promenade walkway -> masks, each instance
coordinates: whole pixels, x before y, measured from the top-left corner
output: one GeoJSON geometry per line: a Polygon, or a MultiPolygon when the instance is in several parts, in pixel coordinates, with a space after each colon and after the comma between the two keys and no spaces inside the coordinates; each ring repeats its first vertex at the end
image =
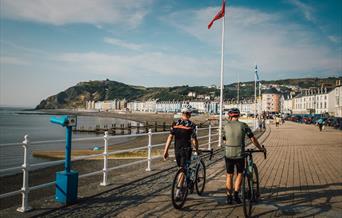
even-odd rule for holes
{"type": "MultiPolygon", "coordinates": [[[[315,126],[288,122],[278,128],[272,125],[260,139],[268,150],[268,158],[264,161],[262,153],[254,156],[260,172],[261,188],[261,200],[255,208],[253,214],[258,217],[342,217],[342,132],[329,128],[321,133],[315,126]]],[[[242,207],[237,205],[225,205],[225,183],[224,164],[217,154],[216,161],[209,163],[207,174],[209,178],[204,196],[200,197],[194,194],[188,196],[184,209],[180,211],[173,208],[170,199],[170,188],[175,169],[170,169],[150,176],[144,179],[138,180],[128,185],[114,188],[83,199],[78,204],[56,209],[46,210],[42,213],[30,212],[23,216],[58,217],[64,216],[77,217],[197,217],[243,217],[242,207]]]]}

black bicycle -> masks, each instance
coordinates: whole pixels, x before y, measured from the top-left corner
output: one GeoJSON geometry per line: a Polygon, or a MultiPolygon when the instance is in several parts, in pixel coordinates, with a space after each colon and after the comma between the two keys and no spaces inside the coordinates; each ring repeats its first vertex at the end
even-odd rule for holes
{"type": "Polygon", "coordinates": [[[242,187],[242,193],[243,209],[245,217],[251,217],[253,203],[257,202],[260,196],[259,183],[259,178],[258,169],[256,165],[253,161],[253,153],[262,152],[264,153],[264,157],[266,160],[266,151],[255,150],[251,149],[246,149],[245,154],[246,152],[245,156],[246,166],[243,174],[242,187]]]}
{"type": "MultiPolygon", "coordinates": [[[[171,193],[172,203],[174,208],[178,209],[182,208],[187,198],[188,192],[193,193],[194,188],[199,196],[203,193],[205,187],[206,179],[206,168],[203,160],[201,156],[194,154],[191,159],[191,162],[184,168],[180,168],[177,172],[175,176],[173,181],[171,193]]],[[[211,160],[213,153],[213,149],[209,150],[198,150],[202,153],[210,153],[209,160],[211,160]]]]}

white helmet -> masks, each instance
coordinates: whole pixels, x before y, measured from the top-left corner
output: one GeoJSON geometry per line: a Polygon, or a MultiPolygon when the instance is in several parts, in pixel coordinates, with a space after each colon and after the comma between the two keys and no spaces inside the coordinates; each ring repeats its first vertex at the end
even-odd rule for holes
{"type": "Polygon", "coordinates": [[[183,113],[191,113],[192,112],[191,107],[192,106],[188,105],[184,107],[181,109],[182,114],[183,113]]]}

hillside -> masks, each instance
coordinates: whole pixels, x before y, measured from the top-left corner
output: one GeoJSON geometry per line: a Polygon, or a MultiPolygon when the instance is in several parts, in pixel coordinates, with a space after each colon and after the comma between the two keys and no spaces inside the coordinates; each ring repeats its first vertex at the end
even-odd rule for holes
{"type": "MultiPolygon", "coordinates": [[[[219,96],[219,90],[214,87],[210,88],[203,86],[196,86],[192,87],[188,86],[162,87],[153,87],[133,86],[107,79],[103,81],[97,81],[81,82],[74,86],[67,89],[40,102],[35,109],[50,109],[75,108],[84,106],[84,102],[89,100],[98,101],[117,99],[125,99],[129,101],[136,100],[144,101],[150,99],[158,99],[163,101],[174,100],[190,100],[194,98],[187,96],[189,92],[196,92],[197,95],[209,95],[214,98],[219,96]]],[[[298,86],[301,88],[318,87],[323,83],[334,84],[337,79],[342,80],[342,77],[337,78],[333,77],[327,78],[310,78],[292,79],[269,81],[260,81],[265,85],[269,84],[282,85],[291,85],[298,86]]],[[[240,83],[240,98],[250,98],[254,92],[254,81],[240,83]]],[[[237,83],[232,83],[234,84],[225,85],[224,94],[224,98],[227,99],[235,98],[237,94],[237,83]]],[[[282,91],[286,93],[290,89],[283,87],[282,91]]]]}

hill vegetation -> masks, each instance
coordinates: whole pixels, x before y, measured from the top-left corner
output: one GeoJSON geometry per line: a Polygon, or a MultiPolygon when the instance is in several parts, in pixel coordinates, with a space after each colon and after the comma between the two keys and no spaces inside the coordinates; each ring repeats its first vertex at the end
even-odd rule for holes
{"type": "MultiPolygon", "coordinates": [[[[195,97],[189,97],[188,92],[195,92],[198,97],[198,95],[209,96],[213,99],[219,97],[219,91],[216,87],[196,86],[154,87],[133,86],[107,79],[103,81],[94,81],[82,82],[46,99],[42,100],[36,109],[50,109],[75,108],[84,106],[85,102],[89,100],[96,101],[100,101],[118,99],[125,99],[129,101],[137,100],[142,101],[153,99],[158,99],[162,101],[181,100],[191,100],[195,97]]],[[[278,85],[290,85],[297,86],[301,88],[318,87],[323,83],[328,84],[334,84],[337,79],[342,79],[342,77],[330,77],[328,78],[312,78],[292,79],[268,81],[261,81],[262,84],[267,85],[271,84],[278,85]]],[[[240,83],[240,99],[253,97],[254,89],[254,81],[240,83]]],[[[224,94],[224,99],[231,99],[236,97],[237,93],[237,83],[232,83],[234,84],[225,85],[224,94]]],[[[286,93],[290,91],[290,89],[282,86],[282,92],[286,93]]]]}

